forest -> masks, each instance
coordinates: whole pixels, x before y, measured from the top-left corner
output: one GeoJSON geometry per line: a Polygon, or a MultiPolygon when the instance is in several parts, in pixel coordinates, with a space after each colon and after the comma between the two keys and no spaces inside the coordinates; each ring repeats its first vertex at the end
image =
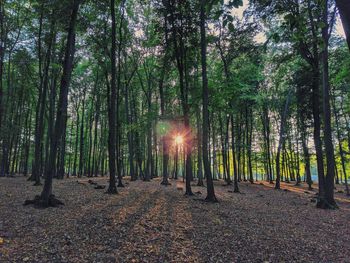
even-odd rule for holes
{"type": "Polygon", "coordinates": [[[350,189],[350,2],[346,0],[28,0],[0,0],[0,262],[348,262],[350,258],[350,189]]]}

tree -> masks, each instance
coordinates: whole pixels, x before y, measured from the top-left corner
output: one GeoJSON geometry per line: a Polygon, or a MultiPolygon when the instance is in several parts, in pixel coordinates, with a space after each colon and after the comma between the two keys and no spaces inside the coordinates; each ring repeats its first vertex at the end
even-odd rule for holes
{"type": "Polygon", "coordinates": [[[338,8],[342,22],[346,37],[348,46],[350,51],[350,5],[349,1],[343,0],[336,0],[336,4],[338,8]]]}
{"type": "Polygon", "coordinates": [[[116,75],[116,29],[115,6],[115,0],[110,0],[110,9],[112,21],[112,27],[111,36],[112,42],[110,55],[111,57],[111,78],[110,89],[107,96],[109,100],[108,101],[108,116],[109,124],[108,143],[109,165],[109,172],[110,174],[109,185],[107,193],[112,194],[117,194],[116,181],[116,144],[116,108],[117,98],[116,75]]]}
{"type": "Polygon", "coordinates": [[[205,177],[207,181],[207,195],[206,200],[210,202],[217,202],[217,197],[216,199],[215,193],[210,166],[209,159],[208,146],[208,142],[209,126],[208,128],[209,120],[209,112],[208,108],[209,100],[208,88],[207,69],[207,65],[206,58],[207,54],[206,31],[205,26],[206,16],[205,12],[206,4],[205,0],[201,0],[200,5],[200,24],[201,46],[201,51],[202,73],[202,83],[203,89],[202,93],[203,105],[203,118],[202,122],[203,126],[202,125],[203,134],[202,138],[203,142],[203,157],[204,171],[205,177]]]}
{"type": "Polygon", "coordinates": [[[33,203],[37,205],[45,207],[63,204],[62,202],[56,199],[52,192],[52,182],[55,169],[55,165],[57,154],[57,150],[60,138],[62,138],[63,128],[64,122],[66,118],[69,87],[73,65],[73,62],[75,50],[75,31],[78,12],[81,1],[79,0],[75,0],[71,6],[71,12],[68,30],[66,45],[65,55],[63,63],[63,70],[60,87],[59,100],[57,108],[55,125],[53,137],[51,141],[48,165],[45,171],[45,181],[43,189],[40,196],[36,196],[34,200],[25,202],[28,204],[33,203]]]}

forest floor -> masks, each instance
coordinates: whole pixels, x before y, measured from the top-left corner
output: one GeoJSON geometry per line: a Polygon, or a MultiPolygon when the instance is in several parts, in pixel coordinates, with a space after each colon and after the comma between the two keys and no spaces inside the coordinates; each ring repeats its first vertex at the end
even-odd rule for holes
{"type": "MultiPolygon", "coordinates": [[[[241,194],[233,193],[232,186],[224,186],[224,182],[216,181],[216,193],[220,203],[204,203],[206,188],[193,186],[194,197],[185,197],[181,181],[171,181],[172,185],[167,187],[161,186],[158,178],[150,182],[126,182],[126,187],[119,190],[119,195],[104,195],[105,190],[95,190],[86,178],[80,179],[73,178],[54,182],[54,194],[66,204],[58,208],[38,209],[31,206],[23,206],[24,200],[33,198],[42,189],[34,186],[21,176],[12,178],[0,178],[0,262],[171,262],[337,262],[350,262],[350,199],[343,194],[335,193],[340,209],[331,211],[316,209],[314,203],[316,190],[307,192],[305,184],[295,188],[293,184],[281,184],[286,190],[275,191],[268,183],[250,185],[244,182],[240,183],[241,194]]],[[[100,185],[107,185],[107,178],[94,178],[100,185]]]]}

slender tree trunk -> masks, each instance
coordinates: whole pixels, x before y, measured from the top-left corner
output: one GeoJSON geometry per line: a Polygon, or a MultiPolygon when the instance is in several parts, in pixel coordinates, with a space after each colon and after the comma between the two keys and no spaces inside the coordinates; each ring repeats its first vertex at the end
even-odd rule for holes
{"type": "Polygon", "coordinates": [[[336,4],[338,8],[342,23],[346,37],[347,42],[349,50],[350,50],[350,1],[348,0],[336,0],[336,4]]]}
{"type": "Polygon", "coordinates": [[[68,117],[66,113],[66,118],[64,122],[63,133],[61,138],[60,147],[60,155],[58,159],[58,163],[57,176],[58,179],[63,179],[65,174],[65,162],[66,144],[66,133],[67,123],[68,117]]]}
{"type": "Polygon", "coordinates": [[[42,104],[46,102],[46,93],[44,94],[43,84],[42,63],[42,32],[44,9],[43,3],[41,7],[39,23],[38,40],[38,49],[37,47],[38,55],[39,91],[38,100],[36,108],[35,128],[34,147],[34,157],[32,170],[32,174],[28,180],[35,181],[35,185],[40,185],[40,178],[41,174],[40,174],[42,162],[41,164],[41,153],[40,151],[42,147],[41,143],[43,131],[43,121],[45,105],[42,104]]]}
{"type": "Polygon", "coordinates": [[[328,0],[325,0],[323,7],[323,22],[327,25],[322,30],[322,38],[325,44],[322,53],[322,72],[323,94],[323,107],[324,133],[324,137],[326,157],[326,165],[327,169],[325,181],[325,197],[324,201],[320,200],[317,205],[318,207],[323,208],[338,208],[334,198],[334,188],[335,168],[334,149],[332,139],[331,114],[330,99],[329,76],[328,53],[328,43],[330,35],[329,31],[328,18],[328,0]]]}
{"type": "MultiPolygon", "coordinates": [[[[93,172],[92,171],[92,167],[91,162],[92,164],[93,146],[93,136],[92,132],[94,119],[93,116],[94,105],[92,104],[91,104],[89,120],[89,143],[88,160],[87,167],[88,173],[88,177],[92,177],[93,172]]],[[[93,100],[94,102],[94,99],[93,100]]]]}
{"type": "Polygon", "coordinates": [[[68,31],[67,39],[65,56],[63,64],[63,70],[60,88],[60,91],[58,104],[56,118],[54,134],[51,144],[49,159],[49,164],[47,169],[45,172],[45,181],[43,189],[39,201],[44,207],[51,206],[55,206],[61,203],[54,199],[54,197],[52,194],[52,185],[53,173],[55,169],[55,163],[57,155],[57,150],[59,141],[62,137],[63,131],[63,127],[66,116],[65,115],[67,107],[68,101],[68,95],[69,87],[73,65],[73,61],[75,50],[75,28],[80,2],[80,0],[75,0],[72,6],[72,11],[69,24],[68,31]]]}
{"type": "Polygon", "coordinates": [[[248,109],[246,115],[247,120],[246,122],[247,136],[246,141],[247,139],[247,152],[248,162],[249,180],[252,185],[254,183],[252,166],[252,162],[251,158],[252,154],[252,142],[253,124],[253,115],[250,109],[250,114],[248,114],[248,109]]]}
{"type": "Polygon", "coordinates": [[[198,150],[197,159],[197,164],[198,174],[197,172],[198,181],[197,186],[204,186],[203,179],[203,170],[202,151],[202,138],[201,125],[200,110],[198,107],[197,118],[197,146],[198,150]]]}
{"type": "Polygon", "coordinates": [[[5,27],[4,20],[5,12],[4,8],[5,0],[4,1],[0,1],[0,131],[2,131],[3,108],[3,74],[5,50],[6,45],[5,44],[5,27]]]}
{"type": "Polygon", "coordinates": [[[299,137],[297,132],[296,139],[296,161],[295,159],[296,165],[296,171],[297,169],[296,178],[297,176],[296,184],[294,185],[299,186],[301,182],[300,169],[300,161],[299,144],[299,137]]]}
{"type": "Polygon", "coordinates": [[[100,114],[100,90],[97,90],[99,78],[98,74],[97,72],[96,81],[96,111],[94,115],[94,134],[93,147],[92,164],[92,168],[91,175],[97,176],[97,171],[96,173],[97,167],[97,163],[98,147],[97,149],[98,143],[98,126],[100,119],[99,120],[100,114]]]}
{"type": "Polygon", "coordinates": [[[117,101],[116,72],[116,28],[115,5],[115,0],[111,0],[110,5],[112,21],[112,34],[111,39],[112,37],[111,58],[111,77],[110,90],[108,93],[108,115],[109,121],[108,142],[109,164],[109,170],[110,176],[109,183],[109,187],[107,191],[110,194],[117,194],[116,179],[116,134],[116,105],[117,101]]]}
{"type": "Polygon", "coordinates": [[[205,8],[206,0],[201,0],[200,15],[200,22],[201,44],[201,52],[202,72],[203,92],[202,90],[203,102],[203,136],[203,159],[205,176],[207,181],[207,195],[206,200],[212,202],[217,202],[217,199],[215,195],[215,191],[210,168],[208,146],[208,137],[209,131],[208,127],[209,121],[209,111],[208,107],[209,105],[209,101],[207,71],[207,65],[206,58],[207,54],[206,27],[205,23],[206,19],[205,8]]]}
{"type": "Polygon", "coordinates": [[[339,122],[339,117],[338,112],[335,105],[335,98],[336,97],[332,96],[332,103],[335,119],[336,128],[336,132],[339,148],[339,153],[341,161],[342,169],[345,181],[346,194],[349,196],[350,196],[349,185],[348,187],[346,168],[344,152],[343,148],[339,122]]]}
{"type": "MultiPolygon", "coordinates": [[[[121,123],[119,113],[120,96],[121,88],[121,56],[123,40],[123,24],[125,13],[125,9],[124,5],[126,0],[122,0],[120,4],[120,8],[119,13],[121,14],[120,16],[120,20],[118,32],[119,37],[117,53],[118,53],[117,83],[116,92],[116,122],[117,126],[115,127],[117,135],[116,148],[117,175],[118,179],[118,187],[124,187],[123,183],[122,182],[122,175],[121,171],[122,167],[122,160],[120,152],[121,150],[121,145],[120,145],[122,133],[121,134],[120,129],[121,123]]],[[[112,38],[112,42],[116,40],[112,38]]],[[[114,25],[115,27],[115,22],[112,26],[114,25]]],[[[115,16],[114,19],[115,21],[115,16]]],[[[112,45],[113,47],[113,42],[112,45]]],[[[113,75],[113,70],[112,73],[113,75]]]]}
{"type": "MultiPolygon", "coordinates": [[[[132,131],[128,130],[127,133],[128,147],[128,151],[129,171],[131,179],[131,181],[135,181],[137,178],[134,167],[134,150],[133,135],[132,131]]],[[[125,85],[124,93],[125,101],[125,109],[126,119],[126,123],[128,127],[132,124],[132,116],[130,112],[129,97],[129,91],[130,87],[127,85],[125,85]]]]}
{"type": "Polygon", "coordinates": [[[318,177],[319,193],[319,199],[323,198],[325,193],[324,186],[324,172],[323,153],[321,137],[321,127],[320,110],[319,106],[320,102],[319,91],[319,75],[318,62],[314,62],[316,63],[313,69],[312,86],[313,84],[312,97],[312,101],[314,125],[313,136],[314,134],[314,143],[316,152],[317,168],[318,177]]]}
{"type": "Polygon", "coordinates": [[[80,179],[83,175],[84,171],[84,159],[85,161],[84,154],[84,130],[85,112],[85,95],[84,93],[82,100],[82,115],[80,127],[80,135],[79,154],[79,165],[78,176],[80,179]]]}
{"type": "Polygon", "coordinates": [[[237,168],[236,155],[235,148],[236,150],[235,141],[235,134],[234,129],[235,131],[234,118],[232,113],[231,118],[231,129],[232,147],[232,157],[233,161],[234,177],[234,191],[235,193],[239,193],[238,180],[238,173],[237,168]]]}
{"type": "Polygon", "coordinates": [[[227,182],[227,159],[224,135],[223,134],[223,126],[222,117],[220,113],[219,120],[220,132],[221,150],[222,159],[223,171],[223,176],[225,181],[227,182]]]}
{"type": "Polygon", "coordinates": [[[152,160],[152,121],[150,115],[151,117],[152,106],[151,102],[152,96],[150,81],[151,80],[148,80],[147,101],[147,109],[149,120],[148,118],[147,131],[147,159],[145,176],[144,181],[150,181],[152,174],[151,166],[152,160]]]}
{"type": "Polygon", "coordinates": [[[285,131],[285,127],[288,114],[289,104],[291,99],[292,93],[292,89],[290,89],[288,94],[287,97],[283,113],[281,116],[281,122],[279,136],[279,143],[276,156],[276,180],[275,189],[280,189],[280,182],[281,178],[280,169],[280,153],[283,145],[285,141],[285,137],[284,135],[285,131]]]}
{"type": "MultiPolygon", "coordinates": [[[[165,53],[163,59],[161,74],[159,82],[160,105],[161,115],[162,118],[165,118],[165,103],[164,84],[164,80],[166,73],[166,66],[168,62],[168,45],[167,47],[168,37],[167,39],[168,31],[167,15],[168,14],[164,13],[165,27],[165,36],[166,42],[165,53]]],[[[170,185],[168,178],[168,160],[169,162],[168,142],[167,138],[164,134],[161,139],[162,143],[162,151],[163,155],[162,164],[162,180],[161,184],[164,185],[170,185]]],[[[167,9],[169,9],[168,2],[167,3],[167,9]]]]}

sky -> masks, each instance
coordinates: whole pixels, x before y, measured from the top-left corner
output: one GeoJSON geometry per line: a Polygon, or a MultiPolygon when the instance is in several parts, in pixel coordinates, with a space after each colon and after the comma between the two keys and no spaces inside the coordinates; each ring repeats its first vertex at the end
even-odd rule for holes
{"type": "MultiPolygon", "coordinates": [[[[236,9],[233,9],[232,13],[236,16],[240,18],[244,17],[243,16],[243,12],[247,9],[249,2],[249,0],[243,0],[243,6],[240,7],[236,9]]],[[[338,15],[335,29],[334,33],[339,36],[341,36],[345,39],[345,35],[344,31],[339,15],[338,15]]],[[[264,42],[266,39],[264,32],[260,33],[255,37],[255,41],[256,41],[259,43],[264,42]]],[[[227,2],[227,1],[228,0],[224,1],[227,2]]]]}

